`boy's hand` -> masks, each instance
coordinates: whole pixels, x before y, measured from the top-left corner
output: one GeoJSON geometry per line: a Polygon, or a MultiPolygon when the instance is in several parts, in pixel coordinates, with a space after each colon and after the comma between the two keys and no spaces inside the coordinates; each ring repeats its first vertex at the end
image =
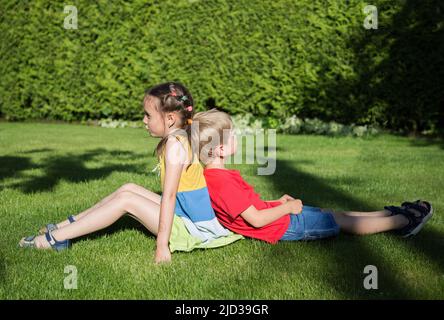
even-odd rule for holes
{"type": "Polygon", "coordinates": [[[289,200],[283,205],[286,205],[288,209],[290,214],[298,214],[302,212],[303,205],[301,200],[297,199],[293,200],[289,200]]]}
{"type": "Polygon", "coordinates": [[[168,247],[158,247],[156,248],[155,259],[155,263],[158,264],[163,263],[167,263],[171,262],[171,254],[168,247]]]}
{"type": "Polygon", "coordinates": [[[285,203],[290,200],[295,200],[294,198],[286,194],[285,194],[279,199],[277,200],[281,202],[281,203],[285,203]]]}

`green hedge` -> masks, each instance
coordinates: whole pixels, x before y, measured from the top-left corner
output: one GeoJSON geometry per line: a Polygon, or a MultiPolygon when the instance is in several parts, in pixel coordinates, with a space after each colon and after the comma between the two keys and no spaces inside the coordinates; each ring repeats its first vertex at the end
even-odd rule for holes
{"type": "Polygon", "coordinates": [[[367,30],[363,27],[365,2],[356,0],[345,1],[331,0],[207,0],[91,1],[2,1],[0,19],[1,56],[0,75],[0,111],[2,116],[10,120],[37,118],[72,120],[98,119],[107,117],[134,120],[141,119],[141,99],[146,88],[159,82],[177,80],[188,86],[193,94],[199,111],[216,106],[233,114],[248,112],[280,121],[293,115],[343,123],[376,124],[392,129],[437,131],[444,126],[444,89],[443,4],[439,0],[371,1],[379,9],[379,30],[367,30]],[[63,28],[65,3],[78,8],[78,30],[68,30],[63,28]]]}

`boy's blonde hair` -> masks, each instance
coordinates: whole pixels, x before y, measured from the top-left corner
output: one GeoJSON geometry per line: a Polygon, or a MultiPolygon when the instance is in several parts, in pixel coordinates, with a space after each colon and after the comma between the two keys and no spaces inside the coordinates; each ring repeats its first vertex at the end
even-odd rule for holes
{"type": "Polygon", "coordinates": [[[199,158],[202,163],[206,165],[213,159],[213,148],[219,145],[228,143],[228,132],[233,129],[233,123],[229,114],[214,108],[210,110],[196,113],[193,118],[193,125],[198,121],[198,129],[196,132],[195,142],[198,138],[199,158]]]}

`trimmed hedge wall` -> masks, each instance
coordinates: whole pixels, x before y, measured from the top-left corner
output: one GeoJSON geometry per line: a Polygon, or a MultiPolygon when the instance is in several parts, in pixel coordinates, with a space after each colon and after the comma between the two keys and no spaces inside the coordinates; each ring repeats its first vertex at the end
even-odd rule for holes
{"type": "Polygon", "coordinates": [[[379,13],[379,29],[366,30],[363,26],[365,2],[356,0],[343,1],[333,0],[207,0],[81,1],[1,1],[0,30],[1,45],[0,84],[0,114],[11,121],[35,118],[58,119],[69,121],[112,117],[130,120],[142,119],[141,101],[145,89],[156,83],[173,80],[180,81],[190,88],[199,110],[216,106],[233,114],[250,112],[258,116],[282,120],[292,115],[344,123],[376,124],[393,129],[437,132],[444,127],[444,4],[438,0],[372,1],[379,13]],[[78,10],[78,29],[64,30],[64,5],[75,5],[78,10]]]}

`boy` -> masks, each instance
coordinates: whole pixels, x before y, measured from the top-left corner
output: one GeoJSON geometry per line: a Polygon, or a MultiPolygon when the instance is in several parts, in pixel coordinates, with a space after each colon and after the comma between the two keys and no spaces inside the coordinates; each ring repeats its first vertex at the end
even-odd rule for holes
{"type": "Polygon", "coordinates": [[[213,207],[221,224],[230,230],[239,234],[271,243],[276,243],[280,240],[312,240],[330,237],[338,234],[340,230],[357,235],[371,234],[393,230],[401,236],[407,237],[416,235],[433,214],[432,206],[427,201],[404,202],[400,207],[386,206],[385,210],[370,212],[340,212],[303,205],[301,200],[285,195],[274,201],[265,201],[254,191],[253,187],[244,181],[238,170],[225,169],[225,159],[236,153],[237,146],[230,115],[215,109],[207,111],[198,113],[193,118],[193,123],[197,121],[199,141],[196,142],[199,148],[199,158],[205,166],[204,173],[213,207]]]}

